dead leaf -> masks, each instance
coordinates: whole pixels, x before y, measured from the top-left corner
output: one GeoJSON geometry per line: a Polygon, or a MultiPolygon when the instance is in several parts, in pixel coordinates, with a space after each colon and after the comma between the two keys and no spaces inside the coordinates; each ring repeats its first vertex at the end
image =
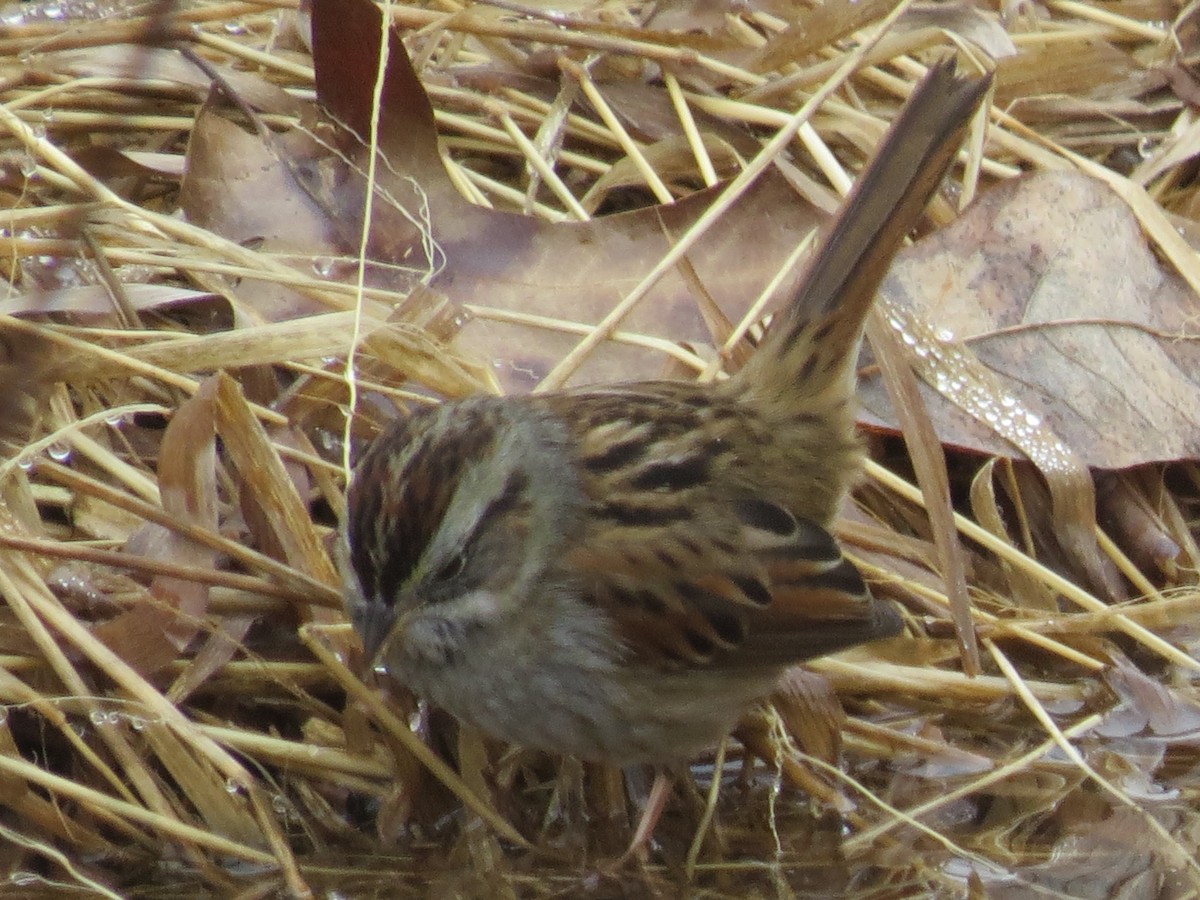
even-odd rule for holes
{"type": "Polygon", "coordinates": [[[756,54],[751,63],[752,70],[760,73],[776,70],[789,63],[801,62],[821,48],[828,46],[883,18],[896,6],[897,0],[834,0],[813,7],[804,12],[782,32],[772,37],[756,54]]]}
{"type": "MultiPolygon", "coordinates": [[[[156,81],[189,88],[203,96],[212,89],[212,81],[208,74],[173,49],[149,47],[143,44],[110,44],[108,45],[40,54],[35,59],[36,68],[56,78],[65,73],[72,73],[82,77],[103,77],[137,80],[141,90],[147,90],[156,81]]],[[[300,102],[281,88],[255,73],[224,67],[219,70],[222,78],[247,104],[262,112],[283,115],[296,115],[300,102]]]]}
{"type": "Polygon", "coordinates": [[[997,60],[1016,55],[1018,51],[1012,39],[1002,23],[998,14],[967,0],[956,0],[956,2],[916,3],[905,13],[897,24],[899,33],[929,27],[938,28],[962,36],[985,51],[992,58],[997,60]]]}
{"type": "MultiPolygon", "coordinates": [[[[955,403],[957,382],[952,369],[932,369],[923,390],[943,442],[985,453],[1010,456],[1014,447],[1000,434],[1047,427],[1090,467],[1117,469],[1149,462],[1197,458],[1200,453],[1200,336],[1195,297],[1177,275],[1157,261],[1129,208],[1099,181],[1074,173],[1043,173],[1005,183],[980,198],[958,221],[902,253],[880,292],[887,301],[936,326],[936,346],[915,348],[921,360],[962,345],[995,375],[1002,390],[991,401],[990,415],[970,416],[955,403]]],[[[868,372],[859,384],[867,424],[892,425],[890,407],[877,374],[868,372]]]]}
{"type": "Polygon", "coordinates": [[[1114,655],[1113,667],[1106,671],[1106,680],[1109,686],[1120,699],[1120,705],[1107,716],[1105,722],[1096,729],[1098,733],[1108,736],[1122,736],[1136,734],[1160,740],[1184,740],[1193,742],[1200,738],[1200,704],[1167,685],[1145,674],[1122,655],[1114,655]]]}
{"type": "MultiPolygon", "coordinates": [[[[552,223],[474,206],[461,197],[448,177],[438,151],[431,107],[399,41],[393,34],[379,120],[381,154],[368,252],[368,283],[405,293],[422,280],[474,314],[455,344],[459,351],[492,367],[507,390],[529,390],[581,338],[577,327],[597,324],[711,203],[716,191],[706,191],[672,204],[581,223],[552,223]],[[512,313],[546,318],[546,326],[514,321],[512,313]]],[[[193,134],[181,201],[192,220],[238,242],[258,237],[271,252],[296,257],[311,267],[328,260],[321,275],[348,280],[359,243],[367,157],[358,135],[369,135],[379,32],[378,10],[368,5],[346,4],[315,9],[314,49],[319,99],[342,127],[310,126],[322,144],[292,133],[268,146],[211,113],[202,116],[193,134]]],[[[700,243],[690,261],[730,320],[736,321],[821,216],[804,206],[783,177],[772,171],[764,175],[700,243]]],[[[622,322],[621,329],[668,341],[706,343],[711,339],[683,278],[673,272],[622,322]]],[[[609,340],[585,362],[572,384],[659,376],[665,363],[661,354],[609,340]]],[[[268,299],[268,317],[293,314],[305,304],[268,299]]]]}
{"type": "Polygon", "coordinates": [[[772,700],[788,732],[803,752],[835,766],[842,755],[842,728],[846,717],[836,693],[827,677],[798,667],[792,667],[780,678],[772,695],[772,700]]]}
{"type": "MultiPolygon", "coordinates": [[[[22,315],[64,313],[83,315],[111,315],[115,309],[112,296],[104,286],[97,284],[28,293],[0,300],[0,315],[22,315]]],[[[173,306],[213,298],[212,293],[161,285],[137,284],[124,284],[123,289],[134,308],[140,311],[173,306]]]]}
{"type": "MultiPolygon", "coordinates": [[[[216,439],[214,401],[215,385],[210,380],[190,399],[183,403],[164,432],[158,460],[158,483],[164,510],[176,520],[215,532],[218,525],[216,475],[216,439]]],[[[94,634],[133,667],[143,673],[154,672],[176,659],[199,631],[208,606],[209,586],[188,580],[158,574],[150,583],[151,602],[140,604],[95,628],[94,634]]],[[[126,549],[143,557],[199,568],[213,568],[218,560],[216,552],[155,523],[148,523],[128,541],[126,549]]]]}

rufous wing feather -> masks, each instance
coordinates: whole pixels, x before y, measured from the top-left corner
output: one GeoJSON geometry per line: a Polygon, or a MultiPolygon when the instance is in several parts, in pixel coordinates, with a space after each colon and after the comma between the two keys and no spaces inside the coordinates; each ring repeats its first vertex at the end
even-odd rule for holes
{"type": "Polygon", "coordinates": [[[833,538],[819,524],[796,518],[780,505],[757,498],[743,498],[728,504],[734,516],[702,518],[690,521],[687,528],[663,526],[634,535],[626,527],[594,532],[570,554],[569,567],[579,575],[585,600],[611,617],[632,660],[661,668],[765,668],[782,666],[897,633],[901,621],[887,605],[872,599],[856,569],[843,557],[833,538]]]}

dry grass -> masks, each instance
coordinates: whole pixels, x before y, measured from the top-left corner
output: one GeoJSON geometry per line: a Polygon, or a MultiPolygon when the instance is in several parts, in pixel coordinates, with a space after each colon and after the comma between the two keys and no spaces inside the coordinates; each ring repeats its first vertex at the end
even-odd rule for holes
{"type": "MultiPolygon", "coordinates": [[[[712,795],[713,759],[696,763],[697,792],[676,797],[647,866],[613,874],[596,867],[627,839],[631,801],[616,775],[494,747],[431,716],[416,740],[403,713],[356,680],[330,539],[343,506],[345,435],[356,445],[378,426],[384,397],[402,404],[489,388],[489,370],[444,348],[455,318],[432,299],[375,288],[364,300],[321,259],[301,263],[179,220],[179,170],[209,79],[155,44],[185,46],[224,73],[249,73],[241,88],[280,86],[302,105],[312,99],[312,62],[294,35],[290,2],[145,4],[62,1],[9,6],[0,33],[0,266],[9,288],[0,305],[0,417],[9,444],[0,467],[0,862],[16,895],[72,890],[140,896],[340,890],[344,895],[637,896],[653,894],[851,896],[1195,896],[1200,889],[1197,755],[1200,624],[1195,523],[1200,472],[1191,461],[1092,477],[1080,468],[1065,481],[1083,518],[1064,523],[1042,482],[1022,465],[951,453],[947,470],[957,517],[928,515],[899,442],[883,438],[841,533],[878,588],[908,610],[909,635],[884,647],[814,663],[847,708],[840,767],[787,744],[830,738],[818,702],[759,716],[739,735],[774,764],[752,763],[733,741],[712,795]],[[357,347],[359,415],[347,430],[345,356],[361,333],[363,303],[402,316],[357,347]],[[271,285],[309,303],[305,316],[262,315],[254,299],[271,285]],[[955,552],[964,577],[957,592],[937,575],[955,552]],[[1101,494],[1101,530],[1085,512],[1093,488],[1101,494]],[[1083,532],[1095,545],[1074,551],[1060,535],[1083,532]]],[[[546,13],[498,2],[464,8],[453,2],[391,8],[425,79],[455,184],[476,202],[558,221],[660,202],[730,175],[763,142],[835,74],[854,38],[874,33],[893,4],[748,4],[720,18],[680,3],[643,29],[644,8],[611,2],[546,13]],[[544,72],[566,58],[571,76],[551,98],[497,72],[544,72]],[[804,14],[809,28],[786,33],[787,16],[804,14]],[[644,109],[618,92],[637,86],[644,109]]],[[[1192,18],[1156,2],[1054,3],[911,10],[867,52],[864,66],[789,144],[799,181],[843,191],[869,145],[937,48],[1004,45],[986,144],[976,146],[967,195],[1023,170],[1079,169],[1104,179],[1129,203],[1158,252],[1194,286],[1200,267],[1177,229],[1198,206],[1187,142],[1196,117],[1177,97],[1191,89],[1192,18]]],[[[680,369],[704,372],[714,355],[677,349],[680,369]]],[[[483,319],[516,313],[472,307],[483,319]]]]}

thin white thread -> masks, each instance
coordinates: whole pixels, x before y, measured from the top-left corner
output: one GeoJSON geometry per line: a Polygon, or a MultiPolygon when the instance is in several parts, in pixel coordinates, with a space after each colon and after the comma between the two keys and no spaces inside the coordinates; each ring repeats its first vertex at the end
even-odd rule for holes
{"type": "Polygon", "coordinates": [[[367,138],[368,155],[362,225],[358,252],[353,323],[350,346],[347,353],[344,375],[348,391],[348,404],[343,434],[342,463],[347,486],[351,478],[351,441],[352,425],[358,401],[356,363],[356,351],[361,336],[365,286],[367,249],[373,215],[379,124],[382,96],[389,54],[391,0],[384,0],[381,11],[381,24],[378,67],[372,93],[370,132],[367,138]]]}

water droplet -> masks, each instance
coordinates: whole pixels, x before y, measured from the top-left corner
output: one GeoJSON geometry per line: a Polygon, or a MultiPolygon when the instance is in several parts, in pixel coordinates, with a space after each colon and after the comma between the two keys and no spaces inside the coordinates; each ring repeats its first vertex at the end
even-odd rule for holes
{"type": "Polygon", "coordinates": [[[1040,416],[1030,412],[1025,412],[1025,420],[1026,424],[1033,428],[1040,426],[1042,420],[1041,420],[1040,416]]]}
{"type": "Polygon", "coordinates": [[[21,174],[26,178],[31,178],[37,173],[38,165],[36,158],[27,151],[20,154],[20,161],[19,166],[21,174]]]}
{"type": "Polygon", "coordinates": [[[313,258],[312,265],[313,270],[319,277],[326,278],[331,277],[335,268],[336,262],[332,257],[324,256],[318,256],[313,258]]]}
{"type": "Polygon", "coordinates": [[[936,333],[938,340],[945,342],[953,341],[955,336],[952,330],[943,327],[938,329],[936,333]]]}
{"type": "Polygon", "coordinates": [[[64,463],[70,459],[71,455],[71,448],[67,445],[55,442],[48,446],[47,452],[50,457],[57,462],[64,463]]]}
{"type": "Polygon", "coordinates": [[[105,712],[101,710],[92,710],[89,714],[89,719],[94,726],[100,727],[106,724],[107,720],[107,716],[105,712]]]}

